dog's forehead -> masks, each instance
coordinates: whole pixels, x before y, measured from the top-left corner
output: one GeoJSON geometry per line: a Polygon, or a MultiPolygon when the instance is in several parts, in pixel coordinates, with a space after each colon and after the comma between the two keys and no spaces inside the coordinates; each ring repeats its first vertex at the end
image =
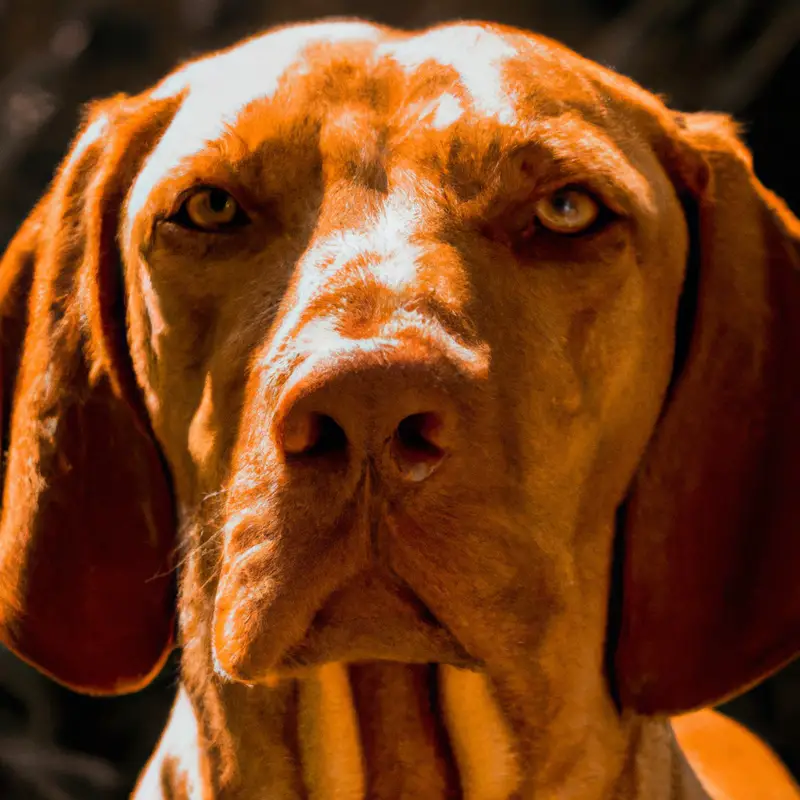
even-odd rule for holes
{"type": "Polygon", "coordinates": [[[306,52],[315,45],[326,45],[343,53],[356,46],[375,45],[383,38],[382,29],[378,26],[361,22],[334,22],[325,24],[298,25],[279,29],[248,40],[225,51],[211,55],[189,64],[169,76],[155,88],[154,97],[188,94],[183,109],[184,116],[201,106],[206,110],[203,116],[208,122],[207,130],[201,132],[211,140],[221,128],[220,121],[235,122],[236,115],[256,100],[269,100],[290,71],[297,80],[315,68],[313,61],[306,52]]]}
{"type": "MultiPolygon", "coordinates": [[[[194,62],[163,81],[155,91],[155,97],[187,92],[187,97],[160,149],[168,149],[174,161],[197,152],[235,126],[243,111],[274,100],[313,95],[313,104],[300,109],[303,117],[337,114],[337,106],[370,101],[365,98],[393,94],[396,103],[382,105],[384,114],[403,112],[403,102],[435,101],[436,114],[423,116],[417,121],[438,126],[455,121],[466,113],[477,121],[486,119],[513,126],[518,123],[526,93],[535,94],[538,106],[550,101],[587,100],[588,82],[576,67],[579,59],[564,48],[540,37],[477,23],[458,23],[412,34],[361,22],[331,22],[294,26],[267,33],[217,55],[194,62]],[[342,82],[341,73],[348,72],[347,90],[335,94],[307,87],[342,82]],[[456,102],[451,90],[455,89],[461,99],[456,102]],[[369,83],[370,91],[361,91],[369,83]]],[[[274,102],[268,113],[279,116],[290,104],[274,102]]]]}

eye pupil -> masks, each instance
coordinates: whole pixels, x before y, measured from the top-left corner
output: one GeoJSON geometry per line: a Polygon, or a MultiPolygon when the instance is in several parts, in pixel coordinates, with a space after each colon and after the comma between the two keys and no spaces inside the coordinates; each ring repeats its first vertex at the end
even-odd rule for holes
{"type": "Polygon", "coordinates": [[[209,207],[214,213],[221,213],[226,211],[230,203],[231,199],[226,191],[219,189],[213,189],[209,191],[208,198],[209,207]]]}
{"type": "Polygon", "coordinates": [[[552,206],[556,212],[564,216],[569,216],[575,214],[576,210],[576,205],[570,194],[566,192],[559,192],[552,197],[552,206]]]}

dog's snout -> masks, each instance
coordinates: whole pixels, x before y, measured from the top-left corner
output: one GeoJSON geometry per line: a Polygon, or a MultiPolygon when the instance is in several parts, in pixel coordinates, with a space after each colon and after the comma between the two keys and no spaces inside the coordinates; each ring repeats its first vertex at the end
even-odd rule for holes
{"type": "Polygon", "coordinates": [[[453,365],[445,359],[426,354],[414,354],[414,347],[398,347],[388,352],[365,348],[359,352],[314,359],[312,366],[290,381],[274,416],[274,438],[286,461],[316,462],[322,467],[338,459],[350,461],[369,457],[396,478],[410,482],[420,482],[431,476],[459,444],[463,424],[458,398],[464,389],[453,365]]]}

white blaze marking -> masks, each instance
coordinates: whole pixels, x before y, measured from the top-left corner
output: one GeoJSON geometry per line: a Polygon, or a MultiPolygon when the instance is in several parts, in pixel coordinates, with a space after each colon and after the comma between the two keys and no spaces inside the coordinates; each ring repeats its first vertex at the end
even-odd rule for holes
{"type": "Polygon", "coordinates": [[[463,109],[458,99],[451,94],[446,93],[439,99],[432,123],[434,128],[442,129],[455,123],[463,114],[463,109]]]}
{"type": "MultiPolygon", "coordinates": [[[[320,288],[324,289],[326,277],[367,252],[373,257],[367,269],[387,288],[398,291],[415,281],[422,250],[408,241],[421,220],[421,212],[417,201],[402,189],[392,193],[376,216],[365,220],[363,228],[337,231],[311,248],[304,258],[304,263],[324,266],[302,270],[297,287],[298,302],[285,316],[273,339],[273,348],[280,348],[286,336],[299,325],[309,301],[320,288]]],[[[278,355],[271,350],[265,357],[266,364],[278,355]]],[[[313,335],[324,337],[326,331],[318,330],[313,335]]]]}
{"type": "Polygon", "coordinates": [[[479,26],[460,25],[434,30],[421,36],[397,42],[389,42],[378,47],[378,55],[391,57],[408,73],[412,73],[429,60],[457,71],[464,86],[471,95],[475,110],[504,124],[513,125],[516,121],[515,110],[507,89],[503,86],[501,69],[504,62],[517,54],[517,50],[496,34],[479,26]]]}

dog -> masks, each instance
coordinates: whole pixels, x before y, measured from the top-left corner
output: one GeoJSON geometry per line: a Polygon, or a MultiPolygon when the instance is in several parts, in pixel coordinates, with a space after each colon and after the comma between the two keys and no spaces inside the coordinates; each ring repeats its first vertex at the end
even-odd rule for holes
{"type": "Polygon", "coordinates": [[[182,650],[181,683],[170,723],[134,794],[151,798],[560,798],[798,798],[800,791],[759,740],[711,711],[699,711],[747,689],[795,657],[800,647],[800,542],[796,496],[800,486],[800,222],[759,182],[732,119],[713,113],[679,114],[638,85],[544,37],[493,24],[461,22],[410,33],[350,19],[286,26],[182,66],[147,92],[95,102],[49,190],[11,242],[0,267],[4,488],[0,542],[0,628],[3,643],[48,676],[90,695],[134,692],[152,680],[177,642],[182,650]]]}

